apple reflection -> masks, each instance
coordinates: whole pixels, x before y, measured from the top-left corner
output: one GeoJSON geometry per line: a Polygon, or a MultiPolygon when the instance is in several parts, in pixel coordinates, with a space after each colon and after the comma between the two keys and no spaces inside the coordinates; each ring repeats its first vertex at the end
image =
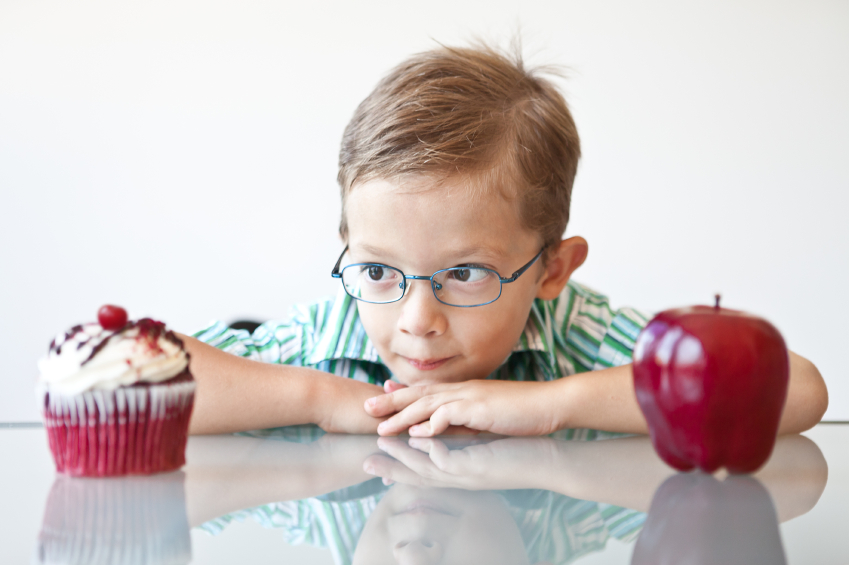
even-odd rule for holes
{"type": "Polygon", "coordinates": [[[768,491],[758,480],[750,476],[731,476],[722,481],[703,473],[674,475],[663,483],[654,495],[646,522],[635,547],[632,564],[640,565],[740,563],[750,565],[767,564],[778,565],[786,562],[778,526],[778,518],[768,491]]]}
{"type": "Polygon", "coordinates": [[[162,475],[114,478],[79,478],[57,475],[48,497],[34,561],[45,564],[87,565],[114,564],[176,565],[190,563],[192,554],[184,491],[184,475],[181,471],[162,475]]]}

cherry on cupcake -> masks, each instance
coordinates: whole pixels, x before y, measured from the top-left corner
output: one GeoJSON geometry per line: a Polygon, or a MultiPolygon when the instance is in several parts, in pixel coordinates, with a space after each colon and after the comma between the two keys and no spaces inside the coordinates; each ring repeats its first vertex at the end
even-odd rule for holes
{"type": "Polygon", "coordinates": [[[107,330],[117,330],[121,328],[127,323],[128,317],[126,310],[118,306],[112,305],[103,305],[98,312],[98,321],[103,328],[107,330]]]}

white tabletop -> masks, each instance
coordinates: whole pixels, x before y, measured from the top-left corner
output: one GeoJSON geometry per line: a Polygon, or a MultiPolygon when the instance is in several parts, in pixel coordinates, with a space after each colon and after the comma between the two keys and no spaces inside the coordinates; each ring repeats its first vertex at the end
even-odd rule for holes
{"type": "MultiPolygon", "coordinates": [[[[401,497],[407,491],[453,501],[471,515],[496,499],[523,508],[522,497],[555,499],[560,507],[601,509],[620,508],[629,519],[648,520],[622,541],[606,529],[602,540],[581,556],[560,552],[555,558],[588,564],[639,562],[633,550],[671,553],[669,536],[699,525],[657,524],[672,521],[686,522],[710,505],[721,515],[730,511],[712,492],[713,482],[666,496],[664,511],[658,486],[674,473],[657,460],[646,438],[610,439],[603,442],[569,442],[547,438],[496,440],[469,447],[449,442],[447,451],[428,446],[433,455],[409,448],[403,439],[380,447],[375,436],[325,436],[310,443],[302,438],[215,436],[190,438],[186,467],[180,472],[146,478],[104,479],[72,479],[55,475],[43,428],[0,428],[0,497],[6,510],[0,517],[4,563],[74,562],[67,545],[73,543],[78,553],[94,549],[113,552],[107,562],[158,563],[345,563],[359,540],[348,543],[349,554],[326,539],[320,548],[299,541],[292,523],[258,524],[256,508],[271,508],[283,501],[304,501],[302,506],[277,505],[281,508],[351,508],[373,508],[375,501],[401,497]],[[397,481],[389,487],[363,471],[364,464],[397,481]],[[211,532],[225,522],[220,516],[235,518],[214,536],[211,532]],[[668,548],[650,548],[652,535],[668,548]]],[[[735,504],[749,512],[766,499],[767,513],[749,520],[745,534],[703,534],[684,545],[731,546],[739,555],[752,550],[755,537],[763,537],[762,556],[776,550],[790,563],[849,564],[849,551],[843,537],[849,496],[849,424],[821,424],[803,435],[779,439],[773,459],[756,475],[755,487],[745,481],[735,504]],[[781,534],[772,541],[770,531],[781,534]]],[[[544,528],[564,528],[560,518],[524,528],[523,539],[558,537],[544,528]]],[[[374,515],[363,514],[349,530],[359,535],[381,510],[374,507],[374,515]]],[[[376,546],[371,562],[394,562],[392,552],[376,546]]],[[[567,529],[569,539],[588,539],[572,521],[567,529]]],[[[428,509],[401,514],[428,521],[428,509]]],[[[507,544],[503,534],[492,533],[491,545],[507,544]]],[[[454,543],[463,543],[463,529],[458,525],[454,543]]],[[[369,545],[383,538],[369,530],[369,545]]]]}

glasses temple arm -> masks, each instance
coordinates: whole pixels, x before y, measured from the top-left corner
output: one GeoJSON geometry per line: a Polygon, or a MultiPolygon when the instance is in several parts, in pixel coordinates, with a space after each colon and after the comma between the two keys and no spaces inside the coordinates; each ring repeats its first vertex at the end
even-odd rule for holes
{"type": "Polygon", "coordinates": [[[544,253],[545,248],[544,248],[527,263],[518,270],[509,278],[502,278],[500,283],[512,283],[535,263],[540,257],[544,253]]]}
{"type": "Polygon", "coordinates": [[[346,245],[333,268],[331,275],[334,278],[340,278],[341,276],[339,269],[342,259],[347,251],[348,249],[348,245],[346,245]]]}

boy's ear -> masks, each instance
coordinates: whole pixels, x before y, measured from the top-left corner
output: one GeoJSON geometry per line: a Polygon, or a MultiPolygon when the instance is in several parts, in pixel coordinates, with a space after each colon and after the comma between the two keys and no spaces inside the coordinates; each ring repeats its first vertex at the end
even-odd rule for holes
{"type": "Polygon", "coordinates": [[[536,297],[545,300],[550,300],[559,296],[574,271],[584,263],[588,254],[588,244],[584,238],[577,236],[561,241],[559,245],[550,258],[536,297]]]}

